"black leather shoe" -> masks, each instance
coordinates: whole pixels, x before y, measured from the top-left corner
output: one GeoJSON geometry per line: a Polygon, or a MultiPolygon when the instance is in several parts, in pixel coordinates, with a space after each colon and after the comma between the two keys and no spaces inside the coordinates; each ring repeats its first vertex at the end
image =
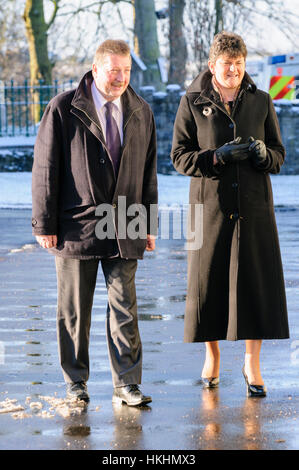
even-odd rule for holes
{"type": "Polygon", "coordinates": [[[114,394],[113,392],[112,402],[120,404],[123,403],[127,404],[129,406],[136,406],[149,403],[152,401],[151,397],[143,395],[139,388],[137,384],[131,384],[126,386],[118,387],[114,388],[114,394]]]}
{"type": "Polygon", "coordinates": [[[203,384],[204,388],[214,388],[218,387],[220,381],[219,377],[211,377],[207,378],[201,377],[201,383],[203,384]]]}
{"type": "Polygon", "coordinates": [[[86,402],[90,401],[89,400],[89,397],[87,389],[87,386],[85,382],[76,382],[74,383],[68,383],[67,386],[67,398],[72,399],[82,400],[86,402]]]}
{"type": "Polygon", "coordinates": [[[247,389],[247,396],[250,397],[265,397],[267,393],[266,394],[267,391],[266,386],[262,385],[258,385],[250,384],[248,380],[248,378],[245,372],[245,368],[243,365],[242,371],[245,381],[247,389]]]}

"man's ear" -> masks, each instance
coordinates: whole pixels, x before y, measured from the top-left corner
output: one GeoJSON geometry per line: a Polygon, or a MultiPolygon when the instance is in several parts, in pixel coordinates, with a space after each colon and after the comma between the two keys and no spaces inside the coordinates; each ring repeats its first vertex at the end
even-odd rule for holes
{"type": "Polygon", "coordinates": [[[97,75],[97,67],[95,63],[93,63],[92,66],[92,71],[93,75],[97,75]]]}

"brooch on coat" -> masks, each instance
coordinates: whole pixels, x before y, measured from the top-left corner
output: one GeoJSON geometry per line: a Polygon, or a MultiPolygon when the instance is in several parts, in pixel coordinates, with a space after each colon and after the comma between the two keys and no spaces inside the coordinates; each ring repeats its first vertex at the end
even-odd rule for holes
{"type": "Polygon", "coordinates": [[[203,115],[208,116],[210,116],[212,113],[212,108],[210,107],[206,107],[208,106],[204,107],[203,111],[203,115]]]}

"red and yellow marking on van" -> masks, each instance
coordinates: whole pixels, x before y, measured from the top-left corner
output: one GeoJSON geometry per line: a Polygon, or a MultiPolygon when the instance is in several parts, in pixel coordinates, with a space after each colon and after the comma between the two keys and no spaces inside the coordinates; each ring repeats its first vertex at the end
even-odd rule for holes
{"type": "Polygon", "coordinates": [[[291,100],[295,98],[295,76],[272,76],[270,80],[270,86],[269,93],[273,100],[282,99],[289,99],[291,100]]]}

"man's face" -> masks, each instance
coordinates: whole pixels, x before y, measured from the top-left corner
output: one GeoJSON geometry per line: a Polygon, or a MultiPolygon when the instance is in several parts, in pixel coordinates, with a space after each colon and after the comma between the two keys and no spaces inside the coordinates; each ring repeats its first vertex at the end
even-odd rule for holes
{"type": "Polygon", "coordinates": [[[113,101],[122,95],[126,89],[130,81],[131,63],[131,59],[130,55],[127,56],[112,54],[104,56],[104,57],[100,63],[92,65],[93,77],[97,88],[108,101],[113,101]]]}
{"type": "Polygon", "coordinates": [[[209,66],[210,70],[215,77],[217,81],[222,87],[232,89],[236,89],[241,83],[243,79],[245,72],[245,58],[241,55],[237,57],[231,57],[225,54],[220,55],[214,63],[209,62],[209,66]]]}

